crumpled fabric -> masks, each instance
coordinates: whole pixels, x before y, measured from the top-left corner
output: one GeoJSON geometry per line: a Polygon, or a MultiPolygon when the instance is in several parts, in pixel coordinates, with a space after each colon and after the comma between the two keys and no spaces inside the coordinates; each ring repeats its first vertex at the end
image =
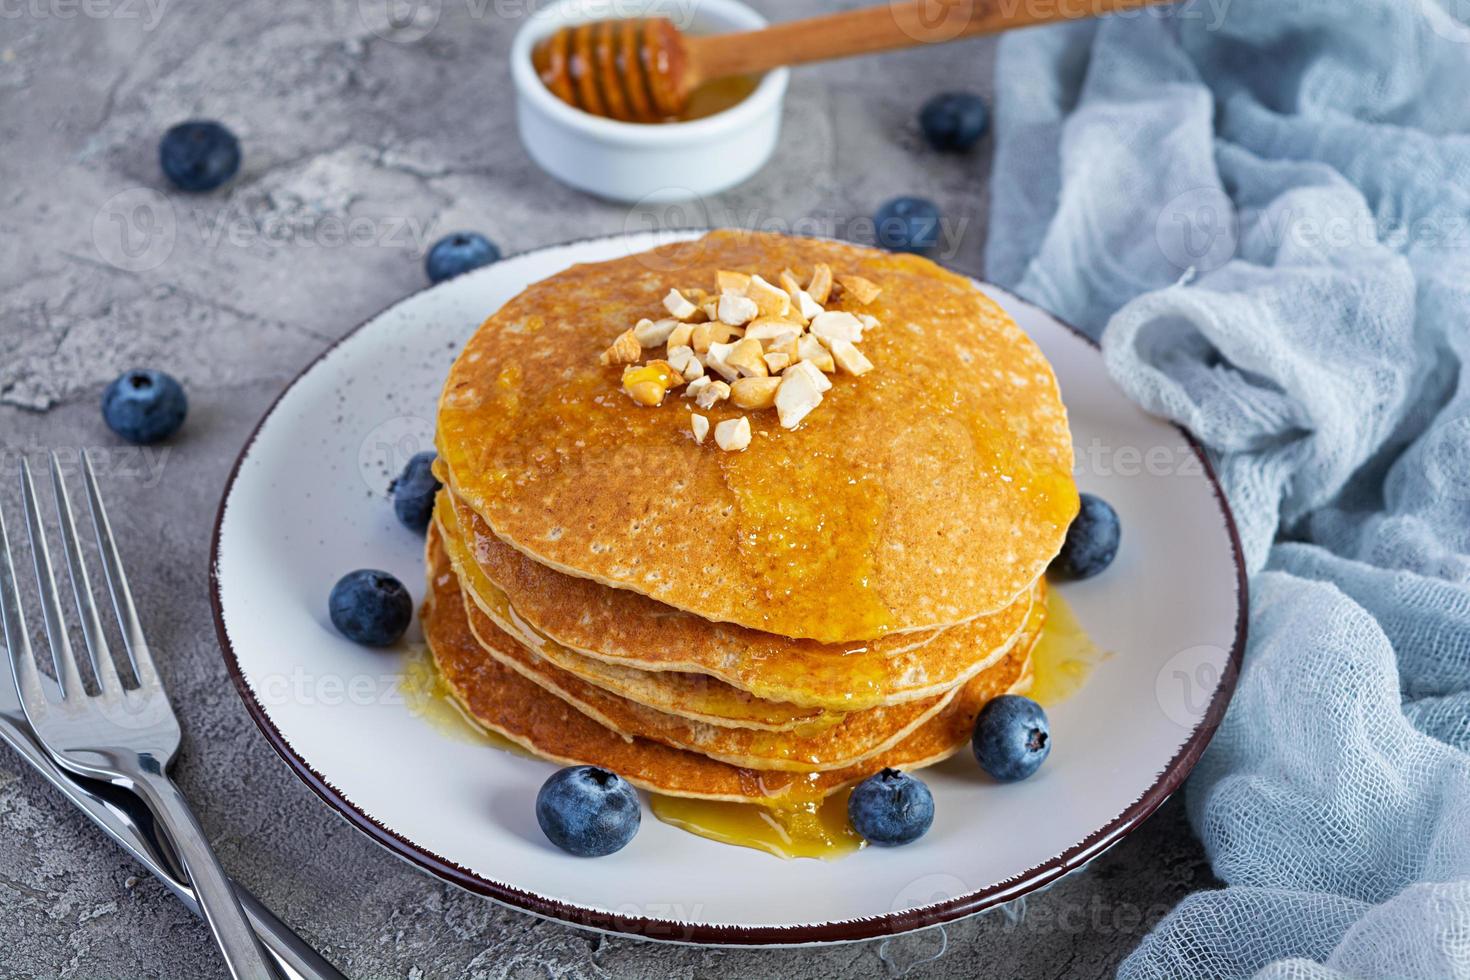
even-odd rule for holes
{"type": "Polygon", "coordinates": [[[1183,5],[1013,33],[1002,40],[997,70],[996,149],[986,276],[1099,338],[1109,375],[1146,410],[1184,424],[1208,447],[1240,529],[1251,577],[1251,620],[1242,676],[1223,724],[1186,786],[1188,815],[1224,888],[1192,894],[1156,926],[1119,970],[1122,977],[1470,977],[1470,201],[1470,28],[1463,0],[1198,0],[1183,5]]]}

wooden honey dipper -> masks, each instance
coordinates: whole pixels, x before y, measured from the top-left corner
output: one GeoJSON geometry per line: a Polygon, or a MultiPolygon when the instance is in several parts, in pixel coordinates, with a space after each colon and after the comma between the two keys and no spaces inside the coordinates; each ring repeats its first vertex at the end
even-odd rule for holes
{"type": "Polygon", "coordinates": [[[660,122],[679,117],[695,88],[711,80],[763,72],[779,67],[944,42],[1023,27],[1135,9],[1168,0],[1071,0],[1034,4],[1021,0],[912,0],[809,18],[746,32],[689,37],[666,18],[636,18],[595,21],[561,28],[537,44],[533,52],[533,64],[542,81],[561,101],[592,114],[623,121],[660,122]]]}

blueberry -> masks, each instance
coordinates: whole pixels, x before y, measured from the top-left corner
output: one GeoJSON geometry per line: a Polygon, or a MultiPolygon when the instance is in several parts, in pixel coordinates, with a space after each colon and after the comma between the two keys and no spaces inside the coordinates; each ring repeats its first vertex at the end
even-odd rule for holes
{"type": "Polygon", "coordinates": [[[362,568],[343,576],[332,589],[329,599],[329,613],[333,625],[349,640],[368,646],[389,646],[402,637],[412,618],[413,604],[409,592],[399,580],[387,572],[362,568]]]}
{"type": "Polygon", "coordinates": [[[950,152],[961,152],[969,149],[982,138],[988,128],[989,111],[983,99],[976,94],[961,92],[938,94],[925,103],[920,114],[920,123],[925,138],[935,150],[950,152]]]}
{"type": "Polygon", "coordinates": [[[537,796],[535,809],[538,822],[548,839],[559,848],[577,856],[594,857],[611,854],[625,847],[638,832],[642,820],[638,797],[632,786],[618,775],[597,767],[584,765],[560,769],[544,783],[537,796]]]}
{"type": "Polygon", "coordinates": [[[108,385],[102,397],[102,413],[107,425],[119,436],[136,444],[156,443],[174,434],[184,422],[188,407],[187,398],[182,387],[176,379],[166,373],[149,369],[135,369],[120,376],[108,385]]]}
{"type": "Polygon", "coordinates": [[[1097,575],[1110,565],[1117,553],[1120,539],[1120,525],[1117,513],[1105,500],[1083,492],[1080,496],[1080,510],[1069,527],[1061,550],[1051,563],[1048,573],[1060,579],[1079,580],[1097,575]]]}
{"type": "Polygon", "coordinates": [[[874,216],[877,243],[890,250],[923,254],[933,250],[938,244],[940,225],[940,212],[933,202],[923,198],[906,196],[893,199],[882,205],[874,216]]]}
{"type": "Polygon", "coordinates": [[[421,533],[425,532],[431,519],[436,495],[442,485],[433,474],[432,467],[437,455],[432,451],[426,451],[413,455],[402,473],[390,486],[395,514],[406,527],[421,533]]]}
{"type": "Polygon", "coordinates": [[[1039,704],[1028,698],[1016,695],[1001,695],[988,702],[977,716],[972,742],[972,748],[979,764],[992,778],[1002,782],[1014,782],[1025,778],[1034,773],[1048,756],[1051,746],[1047,717],[1039,704]]]}
{"type": "Polygon", "coordinates": [[[442,238],[432,246],[426,258],[425,269],[431,282],[436,283],[497,261],[501,256],[499,248],[482,235],[474,232],[456,232],[442,238]]]}
{"type": "Polygon", "coordinates": [[[880,846],[896,846],[909,843],[924,835],[932,825],[934,814],[933,796],[927,786],[914,776],[889,768],[857,784],[847,801],[850,825],[869,843],[880,846]]]}
{"type": "Polygon", "coordinates": [[[195,120],[175,125],[165,133],[159,148],[161,168],[168,178],[180,191],[205,192],[220,187],[237,173],[241,160],[240,144],[235,135],[217,121],[195,120]]]}

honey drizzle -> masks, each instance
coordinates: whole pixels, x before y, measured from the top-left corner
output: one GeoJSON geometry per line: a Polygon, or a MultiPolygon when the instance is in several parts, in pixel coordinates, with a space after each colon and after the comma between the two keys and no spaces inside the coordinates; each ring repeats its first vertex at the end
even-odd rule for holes
{"type": "Polygon", "coordinates": [[[1045,707],[1055,705],[1079,691],[1100,663],[1112,656],[1091,639],[1071,608],[1055,587],[1047,591],[1047,609],[1045,626],[1032,652],[1033,683],[1027,695],[1045,707]]]}
{"type": "Polygon", "coordinates": [[[746,803],[704,800],[649,794],[651,812],[660,821],[713,841],[761,850],[785,859],[804,858],[835,859],[860,849],[866,844],[847,822],[848,789],[817,802],[809,802],[774,808],[746,803]]]}
{"type": "Polygon", "coordinates": [[[481,724],[469,715],[454,696],[427,647],[417,647],[405,656],[398,684],[398,690],[410,712],[427,723],[440,734],[455,741],[490,746],[523,756],[531,757],[522,747],[481,724]]]}
{"type": "MultiPolygon", "coordinates": [[[[866,844],[847,822],[848,788],[820,799],[798,787],[794,791],[809,798],[775,807],[750,803],[704,800],[648,793],[650,811],[659,821],[716,842],[756,849],[785,859],[806,858],[833,860],[861,849],[866,844]]],[[[1093,642],[1057,588],[1048,589],[1046,619],[1042,634],[1032,652],[1033,682],[1028,696],[1048,707],[1076,693],[1099,664],[1112,655],[1093,642]]],[[[534,757],[517,744],[488,729],[467,715],[453,695],[426,649],[413,651],[405,660],[399,688],[410,711],[448,738],[496,747],[523,756],[534,757]]],[[[752,792],[765,792],[760,773],[750,770],[752,792]]]]}

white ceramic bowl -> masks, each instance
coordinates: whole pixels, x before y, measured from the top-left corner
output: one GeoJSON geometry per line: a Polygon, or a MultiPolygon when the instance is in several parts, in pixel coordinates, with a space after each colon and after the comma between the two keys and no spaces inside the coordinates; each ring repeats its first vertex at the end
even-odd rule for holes
{"type": "Polygon", "coordinates": [[[532,158],[552,176],[578,189],[618,201],[658,203],[686,200],[720,192],[747,179],[763,166],[776,146],[789,73],[785,68],[768,72],[750,96],[723,112],[687,123],[635,124],[596,117],[559,101],[541,82],[531,62],[535,43],[563,26],[592,20],[636,16],[670,16],[685,32],[714,33],[755,29],[767,25],[763,17],[737,0],[684,0],[676,5],[667,0],[559,0],[529,18],[515,37],[511,57],[512,78],[517,92],[517,118],[522,141],[532,158]]]}

